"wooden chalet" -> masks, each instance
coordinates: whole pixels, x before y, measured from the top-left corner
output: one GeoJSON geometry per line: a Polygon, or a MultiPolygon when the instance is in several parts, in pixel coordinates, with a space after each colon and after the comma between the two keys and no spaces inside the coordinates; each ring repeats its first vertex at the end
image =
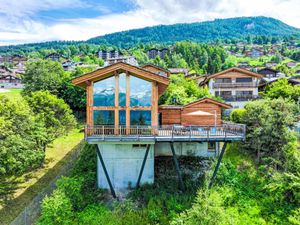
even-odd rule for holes
{"type": "Polygon", "coordinates": [[[233,124],[222,122],[221,117],[222,108],[229,109],[230,105],[207,98],[202,99],[183,106],[158,106],[158,100],[169,84],[169,79],[166,70],[152,65],[147,65],[140,67],[121,62],[112,65],[101,68],[73,79],[72,83],[86,90],[87,98],[86,112],[87,116],[87,124],[85,130],[85,139],[88,143],[97,145],[97,179],[98,187],[110,189],[113,196],[116,197],[116,189],[125,189],[133,186],[137,188],[142,184],[154,182],[154,166],[155,156],[168,155],[173,157],[178,177],[180,188],[184,190],[179,163],[176,155],[186,155],[210,157],[220,155],[211,183],[215,176],[225,150],[227,142],[245,139],[245,126],[240,124],[233,124]],[[219,150],[222,142],[223,144],[221,154],[219,150]]]}
{"type": "MultiPolygon", "coordinates": [[[[114,138],[114,135],[125,135],[127,139],[130,139],[130,135],[143,134],[144,130],[153,136],[145,138],[153,140],[163,139],[168,140],[176,138],[172,133],[172,129],[169,125],[196,126],[219,126],[220,134],[220,139],[225,138],[221,134],[224,130],[221,121],[221,108],[230,109],[230,105],[206,98],[197,101],[183,106],[162,106],[158,107],[158,100],[165,90],[169,83],[168,77],[157,71],[160,70],[165,74],[166,70],[152,65],[146,65],[143,67],[139,67],[120,62],[94,71],[73,79],[72,83],[86,89],[87,93],[87,136],[93,138],[93,134],[97,133],[114,138]]],[[[201,139],[202,137],[194,137],[201,139]]]]}
{"type": "Polygon", "coordinates": [[[224,101],[230,104],[236,108],[242,108],[245,102],[259,98],[258,89],[260,82],[263,77],[263,75],[249,71],[244,69],[234,67],[214,74],[208,75],[205,79],[201,81],[200,86],[208,86],[209,90],[212,95],[221,97],[224,101]]]}

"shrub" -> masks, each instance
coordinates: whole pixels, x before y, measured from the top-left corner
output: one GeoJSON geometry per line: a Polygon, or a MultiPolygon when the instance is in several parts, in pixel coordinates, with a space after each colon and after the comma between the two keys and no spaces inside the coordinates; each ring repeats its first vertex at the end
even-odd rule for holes
{"type": "Polygon", "coordinates": [[[42,215],[39,220],[37,224],[40,225],[61,225],[72,224],[72,214],[73,216],[72,208],[72,204],[70,200],[63,191],[62,191],[58,189],[54,191],[53,195],[51,197],[47,197],[43,200],[42,207],[42,215]]]}

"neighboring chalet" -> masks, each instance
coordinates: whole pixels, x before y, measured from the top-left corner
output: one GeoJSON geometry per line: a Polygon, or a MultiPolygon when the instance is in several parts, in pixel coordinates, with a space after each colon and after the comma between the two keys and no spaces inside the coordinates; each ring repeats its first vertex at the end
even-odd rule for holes
{"type": "Polygon", "coordinates": [[[20,77],[16,76],[15,72],[12,70],[7,68],[6,66],[0,65],[0,88],[23,88],[20,77]]]}
{"type": "Polygon", "coordinates": [[[16,55],[7,55],[1,56],[0,54],[0,64],[5,63],[11,63],[15,65],[20,64],[20,63],[23,64],[27,61],[27,58],[23,56],[15,54],[16,55]]]}
{"type": "Polygon", "coordinates": [[[60,61],[61,58],[65,59],[66,58],[60,55],[62,54],[56,53],[52,53],[47,55],[43,58],[46,60],[59,61],[60,61]]]}
{"type": "Polygon", "coordinates": [[[265,53],[261,50],[259,49],[255,49],[255,48],[253,49],[245,52],[245,56],[253,58],[259,58],[263,56],[264,54],[265,53]]]}
{"type": "Polygon", "coordinates": [[[121,62],[135,66],[138,66],[138,63],[134,56],[118,56],[120,57],[109,58],[104,62],[104,66],[107,66],[112,65],[116,63],[121,62]]]}
{"type": "Polygon", "coordinates": [[[215,74],[209,75],[200,83],[200,86],[204,86],[207,85],[211,94],[216,96],[220,96],[227,103],[231,104],[235,108],[240,108],[244,107],[245,103],[250,100],[254,100],[259,98],[258,91],[258,87],[260,82],[263,77],[263,75],[252,72],[244,69],[238,68],[232,68],[225,70],[215,74]]]}
{"type": "Polygon", "coordinates": [[[149,71],[157,74],[163,76],[169,77],[170,75],[170,71],[166,69],[159,66],[157,66],[153,64],[148,63],[148,64],[143,65],[142,68],[149,71]]]}
{"type": "MultiPolygon", "coordinates": [[[[230,105],[206,98],[194,102],[183,106],[158,106],[158,100],[169,85],[168,71],[153,65],[146,65],[139,67],[120,62],[83,75],[73,79],[72,83],[77,86],[86,89],[87,97],[87,125],[85,129],[85,139],[88,143],[97,145],[97,165],[98,188],[110,188],[112,195],[116,196],[115,189],[125,189],[129,187],[137,187],[141,184],[154,183],[154,166],[155,156],[164,155],[169,155],[173,157],[181,190],[184,189],[177,155],[204,156],[216,156],[221,152],[218,162],[218,166],[224,153],[227,142],[245,139],[245,125],[223,123],[221,119],[222,108],[229,109],[230,105]]],[[[215,175],[218,167],[216,166],[215,175]]]]}
{"type": "Polygon", "coordinates": [[[264,68],[259,70],[258,69],[258,73],[262,75],[263,75],[263,77],[259,85],[259,91],[263,91],[266,86],[266,85],[274,82],[281,78],[285,77],[285,75],[276,70],[269,68],[264,68]]]}
{"type": "Polygon", "coordinates": [[[289,78],[288,80],[289,84],[294,85],[298,85],[296,86],[300,85],[300,75],[296,76],[294,76],[289,78]]]}
{"type": "Polygon", "coordinates": [[[168,70],[169,70],[171,74],[184,74],[186,76],[190,75],[189,74],[189,69],[183,68],[168,68],[168,70]]]}
{"type": "Polygon", "coordinates": [[[148,54],[149,59],[153,59],[157,57],[158,56],[162,59],[164,59],[167,54],[168,54],[169,50],[170,49],[165,48],[161,49],[151,48],[153,49],[149,49],[147,52],[147,56],[148,54]]]}

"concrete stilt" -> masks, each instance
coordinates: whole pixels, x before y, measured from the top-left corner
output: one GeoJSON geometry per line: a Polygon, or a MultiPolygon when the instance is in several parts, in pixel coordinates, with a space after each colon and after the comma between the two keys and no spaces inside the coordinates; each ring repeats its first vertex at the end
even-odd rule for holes
{"type": "Polygon", "coordinates": [[[104,172],[108,183],[111,191],[112,196],[115,198],[116,198],[116,194],[112,184],[106,168],[105,164],[100,151],[98,145],[96,145],[97,147],[97,154],[99,158],[104,172]]]}
{"type": "Polygon", "coordinates": [[[179,181],[180,188],[183,192],[184,189],[184,186],[181,173],[178,161],[176,155],[174,148],[174,143],[172,142],[170,142],[170,145],[173,156],[173,159],[177,173],[178,177],[178,181],[179,181]]]}
{"type": "Polygon", "coordinates": [[[218,159],[217,165],[216,166],[212,177],[209,184],[209,188],[211,188],[214,180],[217,174],[219,167],[225,151],[227,144],[227,142],[225,142],[222,148],[220,155],[218,159]]]}
{"type": "Polygon", "coordinates": [[[138,178],[136,186],[136,188],[139,188],[140,184],[140,182],[144,169],[147,158],[149,152],[150,146],[150,144],[148,144],[146,148],[146,150],[145,155],[143,160],[142,165],[138,178]]]}

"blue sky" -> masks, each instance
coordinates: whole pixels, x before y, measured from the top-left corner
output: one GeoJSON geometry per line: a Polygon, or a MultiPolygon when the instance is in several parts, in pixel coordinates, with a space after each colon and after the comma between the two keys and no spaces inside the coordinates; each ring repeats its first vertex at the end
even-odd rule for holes
{"type": "Polygon", "coordinates": [[[216,18],[227,18],[241,16],[258,16],[262,15],[276,18],[293,26],[300,28],[300,0],[253,0],[249,1],[245,0],[97,0],[0,0],[0,41],[0,45],[39,42],[54,40],[85,40],[99,35],[136,28],[161,24],[168,24],[212,20],[216,18]]]}

